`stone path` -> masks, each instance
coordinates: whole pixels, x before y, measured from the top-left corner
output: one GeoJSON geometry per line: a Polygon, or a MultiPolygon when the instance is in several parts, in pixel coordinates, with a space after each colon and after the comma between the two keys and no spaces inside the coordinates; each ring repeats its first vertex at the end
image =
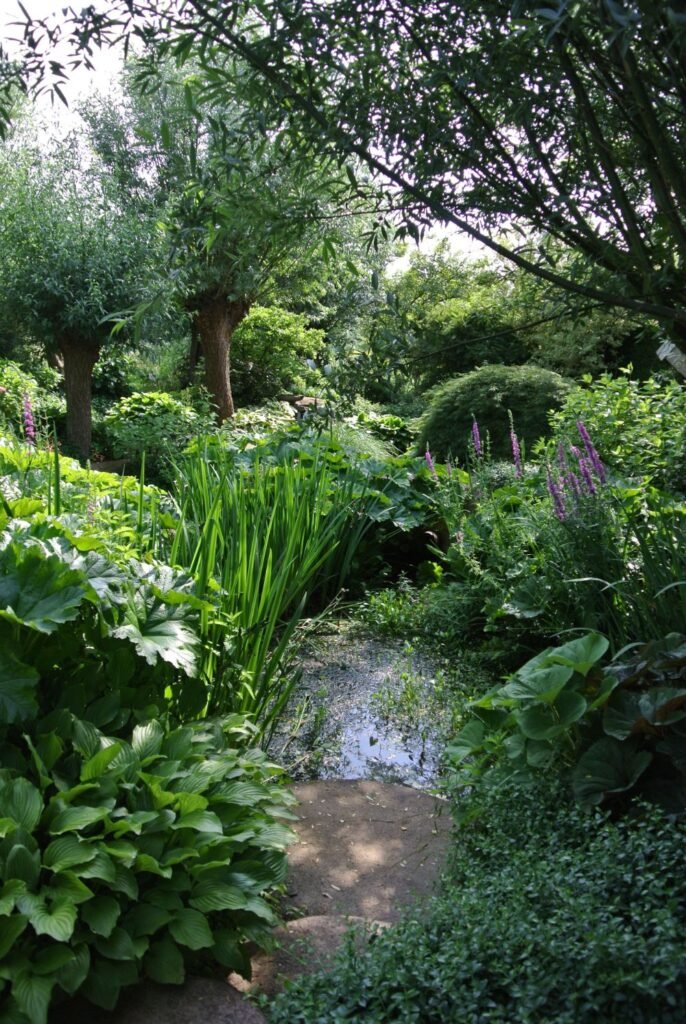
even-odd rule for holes
{"type": "Polygon", "coordinates": [[[405,907],[428,896],[438,878],[449,838],[450,820],[445,804],[430,795],[406,786],[379,782],[340,780],[298,784],[293,789],[300,802],[295,827],[298,837],[289,854],[290,869],[284,915],[299,915],[276,931],[277,951],[272,955],[259,954],[254,958],[252,984],[233,974],[230,985],[221,979],[191,978],[182,986],[163,987],[148,983],[126,992],[115,1012],[107,1013],[78,1000],[52,1013],[49,1024],[263,1024],[265,1018],[242,994],[253,988],[269,995],[281,989],[284,978],[327,967],[352,925],[359,927],[361,942],[365,932],[397,921],[405,907]]]}

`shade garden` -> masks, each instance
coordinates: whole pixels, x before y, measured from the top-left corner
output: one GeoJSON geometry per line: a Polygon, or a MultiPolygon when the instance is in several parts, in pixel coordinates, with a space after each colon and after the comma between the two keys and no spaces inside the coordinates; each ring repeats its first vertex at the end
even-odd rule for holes
{"type": "Polygon", "coordinates": [[[17,8],[16,39],[0,49],[0,1024],[45,1024],[79,1005],[117,1012],[121,995],[140,982],[180,986],[189,975],[249,974],[251,951],[268,946],[282,906],[295,806],[286,751],[314,744],[327,709],[306,694],[307,653],[329,639],[397,646],[400,679],[373,696],[380,713],[432,743],[438,790],[454,825],[445,871],[435,896],[371,938],[349,937],[328,973],[299,979],[260,1007],[272,1024],[335,1024],[682,1024],[686,1016],[686,315],[685,18],[678,3],[449,0],[298,0],[110,0],[46,18],[27,0],[17,8]],[[111,91],[71,99],[71,73],[113,45],[122,63],[111,91]],[[34,99],[46,93],[72,107],[57,129],[34,99]],[[413,677],[412,656],[436,671],[413,677]]]}

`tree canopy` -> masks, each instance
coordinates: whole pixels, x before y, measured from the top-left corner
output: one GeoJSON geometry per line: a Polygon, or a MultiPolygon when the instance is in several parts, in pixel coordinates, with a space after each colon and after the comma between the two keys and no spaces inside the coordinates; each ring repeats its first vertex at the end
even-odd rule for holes
{"type": "MultiPolygon", "coordinates": [[[[342,162],[361,159],[392,188],[412,231],[431,218],[450,223],[540,278],[591,299],[656,317],[677,340],[686,333],[684,258],[686,254],[686,149],[684,145],[686,90],[686,13],[682,0],[553,0],[545,7],[536,0],[465,0],[437,3],[426,0],[330,0],[259,0],[250,4],[197,0],[161,4],[149,0],[113,0],[107,16],[88,8],[65,18],[63,30],[86,61],[90,45],[133,34],[182,60],[193,53],[202,62],[205,97],[217,96],[225,87],[226,55],[239,54],[252,77],[254,130],[277,122],[290,128],[301,144],[334,154],[342,162]],[[574,257],[557,266],[542,241],[549,236],[574,257]]],[[[35,21],[27,28],[25,57],[13,80],[25,85],[38,80],[45,69],[40,52],[54,39],[35,21]]]]}

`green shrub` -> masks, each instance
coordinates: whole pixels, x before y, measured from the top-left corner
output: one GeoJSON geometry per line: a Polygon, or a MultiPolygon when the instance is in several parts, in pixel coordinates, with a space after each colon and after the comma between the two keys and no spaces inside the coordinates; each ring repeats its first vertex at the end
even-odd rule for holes
{"type": "Polygon", "coordinates": [[[94,395],[105,396],[111,399],[130,395],[133,389],[130,382],[137,369],[137,364],[135,355],[116,345],[110,345],[103,348],[93,369],[92,388],[94,395]]]}
{"type": "Polygon", "coordinates": [[[505,459],[511,458],[509,412],[513,415],[519,439],[529,447],[539,438],[549,436],[551,429],[548,422],[549,412],[561,406],[572,386],[556,373],[531,366],[495,366],[484,367],[448,381],[428,393],[429,405],[420,421],[417,451],[423,453],[428,446],[436,458],[443,461],[452,456],[464,462],[469,458],[473,420],[477,420],[484,445],[488,436],[492,457],[505,459]]]}
{"type": "Polygon", "coordinates": [[[0,1015],[19,1024],[45,1024],[49,1005],[63,994],[79,993],[106,1010],[114,1009],[121,989],[145,977],[161,983],[181,984],[188,968],[215,963],[225,970],[247,971],[249,961],[244,942],[264,940],[276,917],[262,894],[285,880],[284,848],[292,833],[273,816],[288,813],[289,794],[268,783],[276,771],[259,751],[241,751],[231,744],[233,729],[210,724],[180,727],[168,732],[156,720],[137,725],[127,739],[110,737],[63,711],[36,723],[32,735],[22,745],[28,767],[21,772],[1,769],[0,914],[0,1015]]]}
{"type": "Polygon", "coordinates": [[[582,420],[592,436],[604,462],[617,473],[627,478],[649,477],[656,486],[686,492],[686,388],[675,380],[656,377],[643,381],[632,380],[627,369],[615,378],[606,373],[594,382],[585,377],[587,387],[575,389],[568,394],[562,407],[550,417],[557,436],[576,435],[576,421],[582,420]]]}
{"type": "Polygon", "coordinates": [[[450,875],[445,891],[395,927],[382,931],[359,953],[351,942],[333,970],[297,981],[270,1005],[270,1024],[333,1024],[342,1020],[367,1024],[466,1024],[680,1024],[686,1017],[686,836],[684,827],[647,810],[617,823],[570,805],[559,789],[538,786],[528,790],[506,788],[461,802],[466,818],[479,815],[457,832],[450,875]]]}
{"type": "Polygon", "coordinates": [[[195,437],[211,429],[211,424],[202,420],[192,407],[169,394],[161,392],[137,393],[119,400],[105,416],[104,425],[111,447],[112,455],[116,458],[128,458],[138,463],[144,451],[156,470],[167,477],[169,460],[179,457],[187,444],[195,437]]]}
{"type": "Polygon", "coordinates": [[[41,379],[46,379],[53,385],[55,390],[50,391],[40,385],[34,375],[28,373],[15,362],[0,358],[0,425],[11,428],[16,435],[23,437],[23,418],[25,397],[29,399],[33,417],[38,429],[43,423],[61,415],[65,403],[55,392],[60,377],[47,366],[41,369],[41,379]]]}
{"type": "Polygon", "coordinates": [[[257,405],[274,398],[285,391],[307,392],[321,389],[323,382],[322,374],[307,362],[321,351],[325,332],[307,327],[307,317],[280,308],[255,306],[236,329],[232,339],[231,366],[231,380],[234,399],[238,405],[257,405]]]}

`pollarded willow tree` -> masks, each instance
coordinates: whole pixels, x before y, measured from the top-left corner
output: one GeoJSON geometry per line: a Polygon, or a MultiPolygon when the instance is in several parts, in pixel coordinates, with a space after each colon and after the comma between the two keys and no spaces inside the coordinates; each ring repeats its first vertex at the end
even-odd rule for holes
{"type": "MultiPolygon", "coordinates": [[[[682,0],[456,0],[254,0],[250,4],[215,0],[113,0],[108,15],[76,11],[66,22],[77,51],[122,32],[154,40],[181,59],[192,52],[202,61],[206,97],[210,99],[225,89],[223,64],[228,54],[238,54],[252,71],[254,104],[263,122],[285,124],[314,150],[363,161],[393,189],[415,226],[430,217],[453,225],[539,278],[592,300],[656,318],[677,343],[686,338],[686,14],[682,0]],[[553,238],[566,258],[560,266],[549,260],[546,238],[553,238]]],[[[42,73],[41,51],[49,39],[38,22],[33,24],[16,82],[36,83],[42,73]]]]}
{"type": "Polygon", "coordinates": [[[180,69],[160,59],[130,62],[124,74],[123,96],[93,104],[84,112],[92,143],[118,186],[122,203],[140,211],[142,219],[153,217],[162,228],[165,246],[160,288],[167,302],[171,296],[190,318],[194,353],[204,356],[205,382],[220,423],[234,413],[231,379],[231,346],[234,332],[255,303],[278,300],[285,290],[322,291],[322,277],[332,276],[321,254],[340,253],[350,217],[367,218],[346,179],[332,162],[306,154],[286,137],[246,127],[247,107],[241,92],[245,69],[234,61],[222,63],[224,90],[205,105],[198,101],[203,71],[190,64],[180,69]]]}
{"type": "Polygon", "coordinates": [[[110,315],[120,312],[143,297],[144,272],[151,255],[150,233],[119,204],[107,178],[96,165],[87,161],[74,140],[47,153],[17,142],[0,149],[0,302],[3,322],[43,345],[47,352],[59,354],[63,369],[67,411],[66,439],[83,459],[89,455],[91,440],[91,392],[93,368],[104,344],[112,343],[110,315]]]}

